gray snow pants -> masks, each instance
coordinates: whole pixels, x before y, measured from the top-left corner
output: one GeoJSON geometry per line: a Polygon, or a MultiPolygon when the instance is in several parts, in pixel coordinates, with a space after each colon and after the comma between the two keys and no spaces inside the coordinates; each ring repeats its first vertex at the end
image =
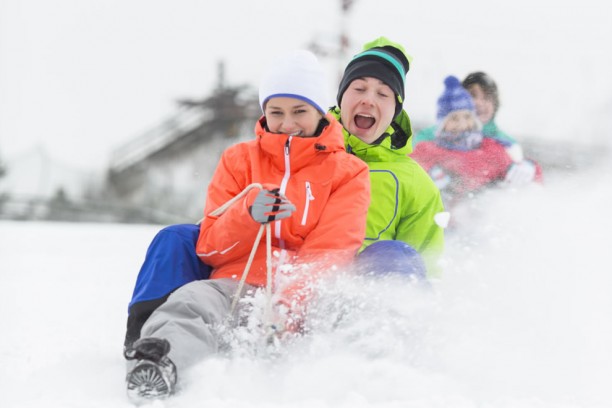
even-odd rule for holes
{"type": "MultiPolygon", "coordinates": [[[[171,294],[166,302],[156,309],[144,325],[141,331],[141,338],[148,337],[166,338],[172,346],[168,356],[176,364],[178,374],[208,356],[217,353],[219,348],[219,342],[214,330],[214,325],[221,323],[228,317],[233,297],[238,287],[239,282],[231,279],[211,279],[191,282],[181,287],[171,294]]],[[[249,285],[245,285],[243,292],[254,288],[249,285]]]]}

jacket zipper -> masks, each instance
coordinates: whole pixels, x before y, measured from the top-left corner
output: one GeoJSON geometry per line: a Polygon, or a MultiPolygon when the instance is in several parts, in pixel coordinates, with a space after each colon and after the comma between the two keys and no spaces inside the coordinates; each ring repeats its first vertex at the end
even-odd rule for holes
{"type": "MultiPolygon", "coordinates": [[[[281,194],[285,194],[291,171],[290,164],[290,144],[293,137],[289,136],[285,144],[284,149],[284,154],[285,170],[281,184],[279,190],[281,194]]],[[[274,236],[278,239],[279,243],[279,247],[284,250],[284,240],[281,239],[281,221],[274,222],[274,236]]]]}
{"type": "Polygon", "coordinates": [[[314,200],[315,198],[312,193],[311,188],[310,182],[306,180],[305,184],[306,192],[306,197],[305,202],[304,211],[301,223],[302,226],[306,224],[307,216],[308,216],[309,208],[310,201],[314,200]]]}
{"type": "Polygon", "coordinates": [[[285,194],[287,186],[291,171],[290,162],[290,144],[293,137],[289,136],[285,144],[284,149],[284,155],[285,171],[281,182],[280,191],[281,194],[285,194]]]}

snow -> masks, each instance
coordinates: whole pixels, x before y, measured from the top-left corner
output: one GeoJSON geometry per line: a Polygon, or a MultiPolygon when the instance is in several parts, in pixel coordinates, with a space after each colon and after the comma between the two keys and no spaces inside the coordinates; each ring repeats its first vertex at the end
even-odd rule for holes
{"type": "MultiPolygon", "coordinates": [[[[398,281],[367,281],[345,278],[328,284],[313,320],[313,335],[288,345],[276,355],[260,355],[249,339],[238,342],[234,354],[208,359],[183,376],[186,386],[172,399],[150,403],[150,407],[391,407],[600,408],[611,406],[612,345],[612,278],[609,259],[610,199],[609,167],[567,175],[549,175],[545,185],[521,190],[494,191],[471,202],[459,230],[448,234],[444,276],[428,292],[398,281]],[[340,312],[344,316],[339,327],[331,328],[340,312]]],[[[1,221],[0,226],[0,312],[3,329],[0,338],[0,406],[5,408],[130,407],[125,394],[122,348],[127,303],[147,246],[160,226],[23,222],[1,221]]]]}

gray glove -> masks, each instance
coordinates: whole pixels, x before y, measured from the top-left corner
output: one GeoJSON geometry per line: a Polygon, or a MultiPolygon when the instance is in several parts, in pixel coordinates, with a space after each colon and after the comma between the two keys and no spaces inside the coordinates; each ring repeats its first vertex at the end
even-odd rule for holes
{"type": "Polygon", "coordinates": [[[297,209],[284,195],[279,193],[279,188],[271,190],[264,189],[259,192],[251,206],[249,206],[249,213],[256,222],[263,224],[288,217],[297,209]]]}

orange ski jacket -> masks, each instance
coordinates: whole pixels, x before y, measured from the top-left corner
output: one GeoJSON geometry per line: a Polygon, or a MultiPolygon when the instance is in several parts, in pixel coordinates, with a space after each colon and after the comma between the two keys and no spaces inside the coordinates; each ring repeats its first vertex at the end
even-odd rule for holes
{"type": "MultiPolygon", "coordinates": [[[[318,137],[299,137],[271,133],[265,130],[265,117],[260,118],[255,127],[256,139],[231,146],[223,154],[208,187],[204,218],[201,224],[196,250],[201,261],[213,267],[211,278],[223,278],[240,279],[243,272],[260,226],[249,214],[249,208],[260,189],[252,189],[218,217],[209,214],[240,193],[251,183],[260,183],[265,186],[276,187],[296,206],[296,211],[288,218],[272,222],[272,256],[275,271],[281,265],[316,265],[308,270],[311,275],[330,270],[332,265],[343,265],[353,260],[364,239],[367,213],[370,200],[370,184],[368,167],[363,161],[345,151],[342,127],[336,119],[328,114],[325,118],[329,123],[318,137]]],[[[265,236],[261,239],[246,281],[251,285],[266,286],[266,247],[265,236]]]]}

